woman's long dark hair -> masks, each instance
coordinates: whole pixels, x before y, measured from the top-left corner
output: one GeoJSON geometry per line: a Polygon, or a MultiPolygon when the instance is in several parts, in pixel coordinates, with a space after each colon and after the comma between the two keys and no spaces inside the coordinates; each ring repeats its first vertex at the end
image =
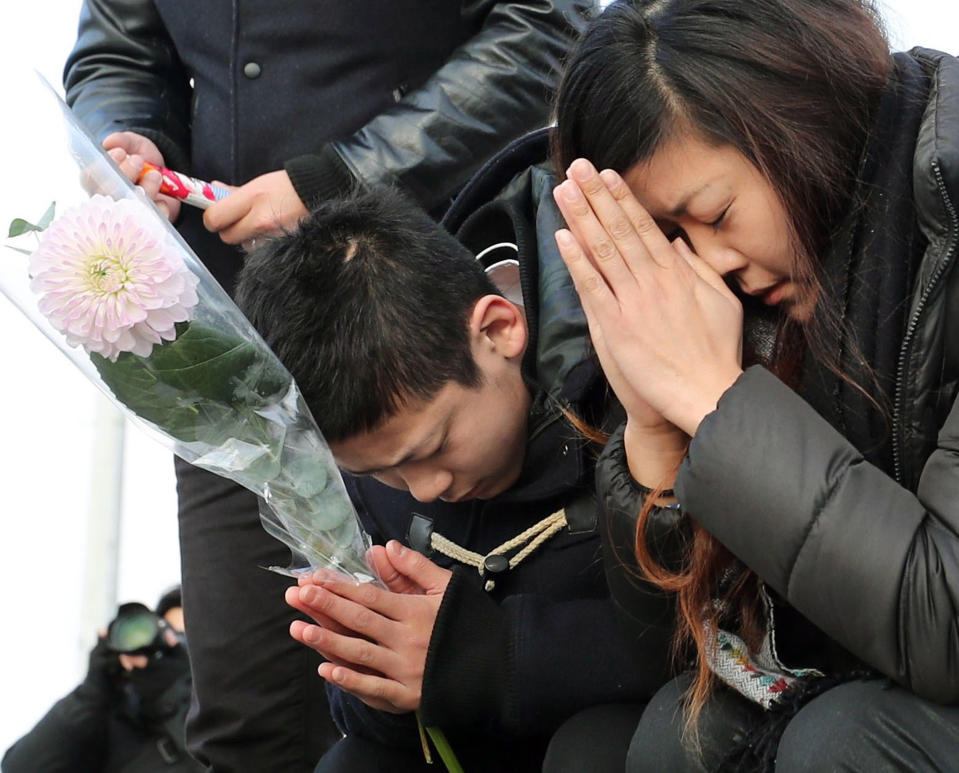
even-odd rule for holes
{"type": "MultiPolygon", "coordinates": [[[[778,195],[790,222],[794,280],[818,292],[818,262],[851,199],[860,155],[891,68],[888,46],[875,8],[866,0],[617,0],[587,30],[568,60],[556,98],[552,156],[561,171],[577,157],[589,158],[597,167],[624,171],[651,158],[666,140],[690,133],[713,146],[733,146],[756,166],[778,195]]],[[[718,609],[724,609],[722,625],[735,625],[749,645],[757,646],[764,630],[756,577],[748,570],[722,582],[733,558],[715,538],[692,522],[683,571],[671,572],[656,561],[644,539],[651,504],[642,509],[637,526],[636,553],[640,568],[651,581],[678,594],[677,653],[695,647],[698,674],[688,696],[688,728],[692,730],[714,682],[706,660],[705,622],[718,625],[718,609]]],[[[830,363],[829,347],[822,345],[835,330],[784,330],[772,370],[787,376],[796,369],[798,337],[807,342],[815,354],[830,363]]],[[[823,325],[821,314],[810,324],[823,325]]]]}

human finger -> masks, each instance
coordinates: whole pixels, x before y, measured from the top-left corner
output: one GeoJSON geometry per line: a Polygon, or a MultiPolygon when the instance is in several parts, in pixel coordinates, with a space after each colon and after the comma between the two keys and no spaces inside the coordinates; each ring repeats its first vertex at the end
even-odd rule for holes
{"type": "Polygon", "coordinates": [[[367,553],[368,561],[378,577],[391,592],[404,594],[423,593],[423,588],[398,571],[388,557],[385,546],[375,545],[367,553]]]}
{"type": "Polygon", "coordinates": [[[148,168],[144,171],[145,165],[139,156],[134,155],[128,157],[125,163],[129,164],[128,171],[130,175],[136,175],[135,181],[164,214],[168,220],[172,221],[178,216],[180,208],[180,202],[176,199],[160,192],[163,181],[163,176],[157,169],[148,168]]]}
{"type": "Polygon", "coordinates": [[[292,624],[290,631],[293,638],[310,647],[329,660],[362,670],[365,673],[373,673],[387,675],[396,670],[398,658],[388,647],[361,637],[340,634],[319,626],[306,624],[294,632],[292,624]]]}
{"type": "Polygon", "coordinates": [[[313,629],[323,630],[322,628],[299,620],[294,620],[290,626],[289,633],[294,640],[314,650],[324,658],[340,665],[357,668],[360,667],[345,661],[341,661],[332,653],[323,651],[322,646],[322,637],[318,637],[311,633],[313,629]]]}
{"type": "Polygon", "coordinates": [[[647,254],[660,266],[665,267],[672,265],[676,257],[671,243],[649,212],[641,205],[620,175],[611,169],[605,169],[600,174],[600,178],[611,195],[618,203],[630,221],[634,230],[645,246],[647,254]]]}
{"type": "Polygon", "coordinates": [[[162,194],[158,194],[154,200],[159,209],[163,211],[169,221],[174,222],[180,213],[181,205],[180,201],[172,197],[162,194]]]}
{"type": "Polygon", "coordinates": [[[386,556],[396,571],[407,578],[415,585],[421,587],[426,594],[440,594],[444,593],[452,576],[450,571],[439,566],[425,557],[422,553],[408,548],[396,540],[390,540],[386,546],[386,556]]]}
{"type": "MultiPolygon", "coordinates": [[[[317,583],[317,587],[358,605],[363,608],[371,610],[391,620],[399,620],[408,612],[407,601],[410,594],[400,593],[381,588],[371,583],[357,583],[351,580],[343,580],[335,578],[330,578],[317,583]]],[[[418,592],[421,596],[423,591],[418,592]]]]}
{"type": "Polygon", "coordinates": [[[164,166],[165,164],[163,156],[156,144],[145,136],[131,131],[114,132],[103,139],[101,144],[104,149],[109,150],[122,147],[128,154],[138,154],[154,165],[164,166]]]}
{"type": "Polygon", "coordinates": [[[137,180],[137,184],[143,189],[151,200],[155,200],[160,194],[160,189],[162,182],[162,176],[159,171],[153,169],[149,169],[140,175],[137,180]]]}
{"type": "MultiPolygon", "coordinates": [[[[615,293],[617,288],[621,288],[631,283],[635,284],[636,277],[623,257],[615,240],[610,235],[593,210],[589,201],[575,179],[568,179],[554,189],[554,199],[568,226],[568,230],[573,236],[584,254],[603,279],[615,293]]],[[[644,249],[641,242],[636,238],[635,243],[639,249],[644,249]]],[[[621,218],[619,222],[629,227],[625,218],[621,218]]]]}
{"type": "Polygon", "coordinates": [[[689,246],[683,239],[678,238],[673,241],[674,248],[677,252],[694,271],[697,275],[701,279],[722,295],[739,305],[739,301],[726,283],[722,276],[691,250],[689,246]]]}
{"type": "MultiPolygon", "coordinates": [[[[255,206],[244,216],[235,222],[219,231],[218,235],[224,243],[232,245],[239,245],[248,251],[252,250],[265,239],[282,233],[282,228],[275,219],[264,218],[255,206]]],[[[232,197],[227,197],[224,201],[232,197]]]]}
{"type": "Polygon", "coordinates": [[[319,675],[327,681],[350,693],[375,709],[392,713],[406,713],[418,709],[420,704],[420,693],[409,689],[394,680],[358,672],[350,668],[330,663],[322,663],[318,670],[319,675]]]}
{"type": "Polygon", "coordinates": [[[251,213],[253,202],[252,198],[239,188],[228,196],[215,203],[204,211],[203,218],[204,225],[209,231],[218,233],[227,243],[238,244],[245,240],[241,238],[227,241],[237,234],[228,237],[225,232],[251,213]]]}
{"type": "Polygon", "coordinates": [[[134,142],[134,135],[129,132],[113,132],[103,139],[101,144],[103,148],[109,152],[119,149],[126,153],[133,152],[134,142]]]}
{"type": "Polygon", "coordinates": [[[133,183],[138,184],[143,173],[145,161],[139,154],[131,154],[121,150],[116,150],[110,155],[116,160],[122,174],[133,183]]]}
{"type": "Polygon", "coordinates": [[[609,379],[618,369],[605,344],[604,327],[609,324],[614,329],[618,324],[618,314],[619,302],[603,277],[589,259],[582,247],[571,232],[565,229],[560,229],[554,235],[560,254],[568,269],[585,315],[591,339],[602,366],[609,379]]]}
{"type": "MultiPolygon", "coordinates": [[[[652,259],[646,244],[640,237],[622,205],[624,201],[613,196],[605,180],[588,160],[580,158],[572,163],[567,172],[569,182],[575,183],[588,204],[592,217],[580,217],[575,227],[571,227],[597,263],[601,271],[606,274],[614,285],[627,269],[634,277],[640,277],[643,269],[652,259]]],[[[664,264],[669,266],[668,258],[664,264]]]]}
{"type": "Polygon", "coordinates": [[[290,586],[285,593],[285,600],[288,605],[300,612],[308,616],[318,624],[342,634],[349,634],[351,631],[331,617],[325,615],[310,604],[300,599],[300,590],[295,586],[290,586]]]}
{"type": "Polygon", "coordinates": [[[115,147],[107,150],[107,154],[117,165],[121,164],[128,154],[124,148],[120,147],[115,147]]]}
{"type": "Polygon", "coordinates": [[[619,304],[604,278],[596,268],[572,232],[567,229],[560,229],[555,232],[554,237],[561,256],[573,281],[578,294],[591,331],[596,323],[594,309],[602,309],[604,305],[619,304]]]}
{"type": "Polygon", "coordinates": [[[384,638],[392,619],[382,613],[378,607],[384,606],[378,594],[390,595],[387,591],[383,591],[369,584],[357,586],[347,583],[334,583],[321,586],[307,586],[298,588],[299,600],[311,611],[331,620],[350,631],[378,640],[384,638]]]}

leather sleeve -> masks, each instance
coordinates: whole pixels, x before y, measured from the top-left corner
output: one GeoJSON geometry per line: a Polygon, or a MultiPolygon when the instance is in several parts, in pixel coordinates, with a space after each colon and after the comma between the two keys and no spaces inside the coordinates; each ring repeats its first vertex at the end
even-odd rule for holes
{"type": "Polygon", "coordinates": [[[762,367],[752,367],[741,376],[699,426],[676,482],[677,493],[686,510],[807,618],[857,656],[921,697],[941,702],[959,702],[959,636],[955,633],[959,602],[959,407],[954,405],[940,433],[938,447],[928,459],[916,494],[864,460],[857,450],[790,389],[762,367]]]}
{"type": "Polygon", "coordinates": [[[590,0],[528,0],[524,2],[484,2],[470,3],[472,13],[486,17],[478,33],[459,48],[427,82],[351,136],[330,145],[356,179],[367,185],[397,185],[411,194],[429,211],[445,204],[484,162],[511,139],[549,123],[549,101],[564,57],[586,23],[595,4],[590,0]]]}
{"type": "Polygon", "coordinates": [[[77,40],[65,63],[64,80],[66,100],[78,117],[98,140],[115,131],[132,130],[144,135],[156,143],[169,166],[183,170],[189,170],[190,87],[187,75],[152,0],[84,0],[80,11],[77,40]]]}
{"type": "MultiPolygon", "coordinates": [[[[647,662],[662,650],[669,649],[675,622],[675,595],[665,593],[644,579],[635,558],[637,520],[643,505],[642,495],[631,475],[625,456],[623,422],[610,437],[597,463],[596,470],[596,487],[602,506],[601,532],[603,539],[603,562],[607,582],[618,613],[633,647],[635,658],[647,662]]],[[[646,539],[655,558],[669,568],[678,568],[682,553],[684,536],[681,511],[668,508],[654,508],[647,522],[646,539]]]]}

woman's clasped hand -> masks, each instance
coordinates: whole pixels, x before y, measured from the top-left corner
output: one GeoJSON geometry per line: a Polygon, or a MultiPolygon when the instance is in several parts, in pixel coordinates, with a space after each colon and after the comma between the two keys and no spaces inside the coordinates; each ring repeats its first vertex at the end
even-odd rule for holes
{"type": "Polygon", "coordinates": [[[703,418],[716,407],[719,397],[741,374],[743,307],[721,276],[694,253],[682,238],[669,239],[616,172],[608,169],[599,173],[588,160],[576,159],[567,170],[567,179],[557,186],[553,194],[569,228],[556,231],[556,242],[582,301],[592,339],[605,373],[626,411],[632,428],[660,434],[672,426],[692,436],[703,418]]]}

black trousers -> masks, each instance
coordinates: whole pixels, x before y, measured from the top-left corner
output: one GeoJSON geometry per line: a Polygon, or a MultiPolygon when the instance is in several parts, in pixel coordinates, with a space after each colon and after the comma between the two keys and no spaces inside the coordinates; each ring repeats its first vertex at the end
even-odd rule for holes
{"type": "MultiPolygon", "coordinates": [[[[884,680],[850,681],[828,690],[806,704],[789,723],[779,743],[775,767],[777,773],[821,772],[959,771],[959,707],[934,704],[884,680]]],[[[684,674],[663,687],[649,703],[630,737],[623,738],[622,723],[636,715],[637,707],[619,706],[594,708],[568,721],[552,740],[543,773],[564,773],[578,769],[598,773],[617,770],[629,773],[702,773],[715,770],[764,710],[725,687],[716,690],[700,717],[698,748],[682,741],[682,698],[691,678],[684,674]],[[603,765],[614,745],[621,744],[625,766],[603,765]],[[559,748],[567,750],[562,761],[552,754],[559,748]],[[603,750],[595,759],[590,755],[593,748],[603,750]]]]}
{"type": "MultiPolygon", "coordinates": [[[[427,764],[421,750],[400,749],[385,746],[363,738],[349,736],[340,740],[323,757],[315,769],[315,773],[445,773],[446,767],[434,750],[432,764],[427,764]]],[[[547,738],[529,738],[501,744],[492,742],[485,745],[465,745],[454,738],[449,738],[451,746],[465,773],[538,773],[541,769],[547,738]]],[[[589,769],[579,768],[578,773],[589,769]]],[[[616,773],[623,773],[621,766],[616,773]]]]}
{"type": "Polygon", "coordinates": [[[624,773],[629,742],[646,707],[642,704],[608,704],[589,708],[568,719],[556,732],[550,742],[542,767],[543,773],[624,773]]]}
{"type": "MultiPolygon", "coordinates": [[[[788,725],[777,748],[776,773],[823,773],[865,771],[872,773],[907,771],[950,773],[959,770],[959,707],[933,704],[883,680],[849,682],[828,690],[805,705],[788,725]]],[[[702,773],[715,770],[764,711],[729,689],[718,688],[700,716],[698,748],[682,740],[682,698],[691,678],[684,674],[661,688],[647,707],[623,705],[598,706],[580,713],[565,723],[552,739],[543,768],[544,773],[615,773],[702,773]]]]}
{"type": "Polygon", "coordinates": [[[341,737],[330,719],[323,681],[316,672],[320,656],[289,637],[289,625],[298,614],[284,603],[283,592],[293,581],[260,567],[289,564],[290,554],[286,546],[269,536],[260,524],[256,497],[238,485],[176,459],[182,584],[186,631],[193,674],[194,697],[187,723],[187,744],[192,754],[215,771],[268,771],[278,773],[311,771],[323,752],[341,737]]]}

